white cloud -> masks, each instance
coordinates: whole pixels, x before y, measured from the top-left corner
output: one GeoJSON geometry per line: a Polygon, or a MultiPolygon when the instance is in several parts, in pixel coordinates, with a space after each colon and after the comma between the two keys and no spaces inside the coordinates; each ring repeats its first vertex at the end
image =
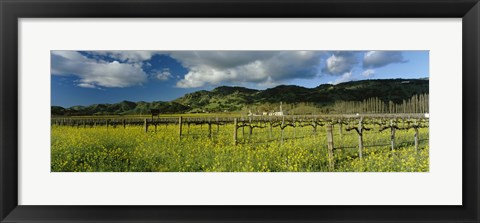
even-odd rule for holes
{"type": "Polygon", "coordinates": [[[155,51],[141,51],[135,50],[127,51],[129,50],[125,51],[90,51],[86,52],[88,53],[95,56],[106,56],[117,60],[121,62],[128,63],[137,63],[149,60],[156,54],[159,52],[155,51]]]}
{"type": "Polygon", "coordinates": [[[375,74],[375,70],[371,69],[368,69],[364,71],[360,74],[364,77],[367,78],[371,77],[375,74]]]}
{"type": "Polygon", "coordinates": [[[86,57],[80,53],[75,51],[52,51],[51,56],[51,71],[52,75],[73,75],[79,78],[77,86],[90,88],[95,87],[126,87],[143,84],[147,79],[147,74],[136,64],[131,64],[121,63],[117,61],[109,62],[101,60],[91,59],[86,57]]]}
{"type": "Polygon", "coordinates": [[[77,86],[85,88],[98,88],[94,85],[89,83],[80,83],[78,84],[77,85],[77,86]]]}
{"type": "Polygon", "coordinates": [[[341,83],[350,81],[354,80],[352,73],[353,72],[347,72],[343,74],[340,78],[336,79],[333,83],[335,85],[341,83]]]}
{"type": "MultiPolygon", "coordinates": [[[[126,87],[138,85],[146,82],[148,76],[162,81],[172,79],[177,80],[176,86],[182,88],[193,88],[211,85],[221,85],[228,84],[257,86],[261,87],[282,84],[294,79],[312,79],[322,74],[336,75],[340,76],[334,83],[344,82],[352,79],[352,71],[358,67],[363,52],[339,51],[335,52],[315,51],[169,51],[90,51],[81,53],[73,51],[52,51],[52,75],[76,75],[79,79],[76,86],[88,88],[111,87],[126,87]],[[147,75],[143,68],[148,69],[152,68],[151,60],[154,55],[167,55],[178,61],[181,65],[187,69],[188,73],[179,77],[177,73],[173,74],[169,69],[153,70],[147,75]],[[320,56],[327,53],[332,54],[325,60],[325,67],[320,69],[320,56]]],[[[367,78],[376,74],[373,68],[384,66],[390,63],[398,63],[405,62],[401,53],[397,51],[368,51],[363,56],[363,65],[365,69],[359,76],[367,78]]]]}
{"type": "Polygon", "coordinates": [[[333,54],[326,60],[326,66],[322,71],[329,74],[333,75],[337,75],[342,74],[346,72],[350,72],[354,66],[358,63],[358,61],[354,53],[348,52],[337,52],[333,54]]]}
{"type": "Polygon", "coordinates": [[[171,78],[172,76],[172,75],[169,69],[167,68],[166,68],[161,71],[154,71],[154,76],[159,80],[167,80],[171,78]]]}
{"type": "Polygon", "coordinates": [[[403,63],[407,62],[403,57],[402,52],[398,51],[370,51],[365,53],[363,60],[363,67],[366,68],[376,68],[385,66],[392,63],[403,63]]]}
{"type": "Polygon", "coordinates": [[[308,51],[224,51],[217,52],[203,51],[183,51],[181,52],[171,52],[169,55],[178,61],[189,70],[182,80],[177,82],[177,87],[184,88],[190,88],[201,87],[207,85],[217,85],[225,82],[238,84],[241,83],[255,83],[259,85],[266,85],[296,78],[314,78],[318,73],[319,60],[320,52],[308,51]]]}

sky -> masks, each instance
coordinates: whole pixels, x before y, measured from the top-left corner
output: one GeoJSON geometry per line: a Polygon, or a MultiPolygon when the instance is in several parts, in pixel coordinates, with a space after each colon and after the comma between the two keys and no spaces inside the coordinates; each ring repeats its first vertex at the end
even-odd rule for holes
{"type": "Polygon", "coordinates": [[[240,86],[255,89],[266,89],[281,85],[296,85],[311,88],[324,84],[336,84],[349,81],[369,79],[414,78],[429,78],[429,51],[270,51],[70,51],[59,50],[51,52],[51,105],[66,107],[104,103],[117,103],[124,100],[133,101],[169,101],[198,90],[211,90],[219,86],[240,86]]]}

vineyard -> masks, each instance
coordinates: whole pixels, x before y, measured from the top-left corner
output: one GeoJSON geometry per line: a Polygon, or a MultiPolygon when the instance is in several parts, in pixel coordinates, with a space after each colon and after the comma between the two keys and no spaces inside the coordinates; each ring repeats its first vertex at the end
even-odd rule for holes
{"type": "Polygon", "coordinates": [[[279,116],[220,116],[184,117],[180,116],[158,117],[111,117],[107,118],[85,117],[52,118],[51,151],[52,162],[51,167],[53,172],[97,171],[148,172],[152,171],[171,172],[237,172],[288,172],[365,171],[374,172],[393,171],[397,172],[412,171],[428,171],[429,163],[428,129],[429,117],[422,113],[378,114],[279,116]]]}

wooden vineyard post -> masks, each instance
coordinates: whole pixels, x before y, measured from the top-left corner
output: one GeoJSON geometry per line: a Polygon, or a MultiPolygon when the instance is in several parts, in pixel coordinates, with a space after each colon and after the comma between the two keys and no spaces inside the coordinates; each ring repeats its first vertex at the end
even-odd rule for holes
{"type": "Polygon", "coordinates": [[[179,119],[178,123],[179,121],[179,137],[181,140],[182,136],[182,116],[180,116],[179,119]]]}
{"type": "Polygon", "coordinates": [[[251,142],[251,138],[253,133],[253,127],[250,123],[249,128],[249,137],[248,141],[251,142]]]}
{"type": "Polygon", "coordinates": [[[334,159],[333,152],[334,148],[333,137],[333,125],[327,125],[327,137],[328,149],[328,153],[329,167],[331,171],[334,169],[334,159]]]}
{"type": "Polygon", "coordinates": [[[157,122],[154,122],[154,131],[156,134],[157,130],[157,122]]]}
{"type": "Polygon", "coordinates": [[[87,121],[83,120],[83,128],[86,128],[86,122],[87,121]]]}
{"type": "Polygon", "coordinates": [[[414,132],[415,130],[414,136],[415,148],[415,152],[418,152],[419,141],[418,138],[418,129],[417,120],[415,120],[414,123],[414,132]]]}
{"type": "Polygon", "coordinates": [[[341,146],[340,147],[344,144],[342,144],[343,134],[343,120],[339,119],[338,118],[337,123],[339,127],[339,136],[340,140],[338,141],[337,146],[341,146]]]}
{"type": "Polygon", "coordinates": [[[126,126],[126,120],[124,118],[122,122],[123,122],[123,127],[125,130],[126,126]]]}
{"type": "Polygon", "coordinates": [[[248,141],[251,142],[251,137],[253,132],[252,119],[253,118],[249,117],[249,137],[248,141]]]}
{"type": "Polygon", "coordinates": [[[340,138],[343,138],[343,131],[342,133],[343,129],[342,131],[343,126],[343,122],[340,118],[338,121],[339,125],[339,132],[340,138]]]}
{"type": "Polygon", "coordinates": [[[317,123],[316,118],[315,118],[312,124],[313,126],[313,130],[314,140],[316,138],[317,128],[317,123]]]}
{"type": "Polygon", "coordinates": [[[145,132],[148,132],[148,123],[146,117],[144,120],[144,128],[145,132]]]}
{"type": "Polygon", "coordinates": [[[110,120],[108,118],[106,121],[106,127],[108,131],[108,128],[110,120]]]}
{"type": "Polygon", "coordinates": [[[294,135],[293,137],[295,140],[296,136],[296,124],[295,117],[293,117],[293,124],[292,122],[294,130],[294,135]]]}
{"type": "Polygon", "coordinates": [[[358,125],[359,144],[359,158],[362,159],[363,142],[363,117],[361,117],[358,125]]]}
{"type": "Polygon", "coordinates": [[[243,142],[245,139],[245,131],[244,130],[245,124],[243,116],[241,120],[242,122],[242,136],[243,142]]]}
{"type": "Polygon", "coordinates": [[[234,118],[234,128],[233,137],[234,145],[237,145],[237,129],[238,129],[237,127],[238,123],[236,122],[238,122],[237,118],[234,118]]]}
{"type": "Polygon", "coordinates": [[[212,136],[211,121],[209,118],[208,120],[208,136],[211,140],[212,136]]]}
{"type": "Polygon", "coordinates": [[[395,149],[395,128],[393,120],[390,120],[391,136],[391,150],[394,151],[395,149]]]}
{"type": "Polygon", "coordinates": [[[284,134],[285,122],[285,118],[283,115],[281,125],[281,142],[283,145],[284,139],[284,134]]]}

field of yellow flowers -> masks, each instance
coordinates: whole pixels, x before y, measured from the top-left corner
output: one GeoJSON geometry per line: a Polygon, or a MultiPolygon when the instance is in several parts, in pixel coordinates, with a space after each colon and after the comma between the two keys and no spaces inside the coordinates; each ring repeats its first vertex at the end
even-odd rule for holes
{"type": "Polygon", "coordinates": [[[334,169],[329,169],[325,128],[318,128],[318,132],[313,132],[311,128],[286,128],[282,142],[280,129],[275,129],[271,135],[267,129],[254,129],[252,136],[247,127],[239,129],[238,144],[233,144],[233,125],[213,126],[212,137],[209,137],[205,126],[192,125],[184,129],[183,138],[179,138],[177,125],[158,126],[157,131],[151,129],[146,133],[141,126],[130,126],[118,128],[107,128],[103,126],[82,128],[67,126],[55,126],[51,127],[51,172],[58,172],[325,172],[329,171],[344,172],[429,172],[428,128],[420,129],[420,149],[415,153],[413,142],[414,129],[396,131],[396,151],[390,151],[390,131],[381,132],[373,130],[364,134],[364,142],[363,159],[358,159],[358,135],[353,131],[340,133],[336,128],[334,135],[334,146],[339,149],[334,152],[335,165],[334,169]]]}

